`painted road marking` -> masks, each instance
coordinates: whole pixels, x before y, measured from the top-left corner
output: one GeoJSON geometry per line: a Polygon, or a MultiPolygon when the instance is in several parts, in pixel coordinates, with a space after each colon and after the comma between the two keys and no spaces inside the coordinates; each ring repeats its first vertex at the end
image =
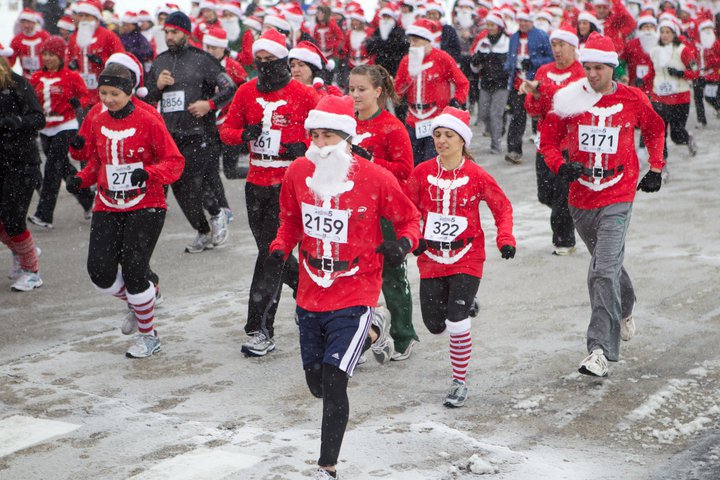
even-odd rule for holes
{"type": "Polygon", "coordinates": [[[201,448],[172,458],[155,465],[148,470],[138,475],[131,477],[131,480],[161,480],[165,479],[180,480],[218,480],[240,470],[249,468],[261,461],[261,457],[242,453],[242,449],[237,447],[223,447],[214,449],[201,448]]]}
{"type": "Polygon", "coordinates": [[[57,421],[41,419],[17,415],[0,420],[0,457],[2,457],[31,446],[48,440],[53,437],[67,434],[81,427],[80,425],[57,421]]]}

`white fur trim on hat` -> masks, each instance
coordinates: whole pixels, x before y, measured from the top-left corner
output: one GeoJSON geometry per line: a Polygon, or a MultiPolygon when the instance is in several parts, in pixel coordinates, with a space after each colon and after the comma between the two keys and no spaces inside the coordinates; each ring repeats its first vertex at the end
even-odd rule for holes
{"type": "Polygon", "coordinates": [[[431,125],[431,130],[433,131],[438,128],[447,128],[456,132],[465,142],[465,146],[469,148],[473,135],[470,127],[457,117],[447,113],[444,113],[434,118],[431,125]]]}
{"type": "Polygon", "coordinates": [[[578,36],[571,32],[562,28],[558,28],[552,32],[550,36],[550,40],[559,40],[567,43],[577,48],[579,44],[579,40],[578,36]]]}
{"type": "Polygon", "coordinates": [[[356,136],[356,131],[357,123],[356,119],[348,115],[336,114],[315,109],[310,111],[307,118],[304,123],[304,128],[307,130],[318,129],[328,129],[341,131],[352,137],[356,136]]]}
{"type": "Polygon", "coordinates": [[[579,60],[581,63],[592,62],[611,65],[616,68],[619,64],[617,52],[593,49],[585,47],[580,52],[580,56],[579,60]]]}
{"type": "Polygon", "coordinates": [[[252,52],[254,56],[258,51],[264,50],[278,58],[285,58],[289,55],[289,50],[284,46],[278,43],[264,38],[261,38],[253,42],[252,48],[252,52]]]}
{"type": "Polygon", "coordinates": [[[651,24],[655,26],[657,26],[658,23],[656,18],[650,15],[642,15],[638,18],[637,23],[638,30],[642,25],[648,24],[651,24]]]}
{"type": "Polygon", "coordinates": [[[223,48],[227,48],[229,43],[227,38],[222,39],[217,37],[215,37],[209,34],[205,34],[203,37],[203,44],[210,46],[223,48]]]}
{"type": "Polygon", "coordinates": [[[489,13],[486,17],[485,19],[486,23],[489,22],[494,24],[504,29],[505,28],[505,24],[504,20],[500,15],[493,13],[489,13]]]}
{"type": "Polygon", "coordinates": [[[66,30],[70,32],[74,32],[76,28],[73,22],[61,19],[57,22],[57,27],[66,30]]]}
{"type": "Polygon", "coordinates": [[[264,18],[264,24],[270,25],[284,31],[291,31],[292,29],[291,25],[286,19],[279,17],[275,15],[269,15],[264,18]]]}
{"type": "Polygon", "coordinates": [[[711,20],[705,20],[700,23],[699,24],[697,29],[700,31],[706,28],[715,28],[715,23],[711,20]]]}
{"type": "Polygon", "coordinates": [[[36,13],[35,12],[23,10],[20,15],[19,14],[18,20],[23,20],[30,21],[35,23],[39,23],[39,19],[36,13]]]}
{"type": "Polygon", "coordinates": [[[113,53],[107,60],[105,64],[106,66],[110,64],[119,64],[132,71],[135,76],[135,95],[143,99],[148,94],[148,90],[144,86],[140,87],[140,83],[143,79],[143,73],[141,70],[141,66],[130,57],[124,53],[113,53]]]}
{"type": "Polygon", "coordinates": [[[74,6],[74,10],[76,14],[87,14],[93,16],[99,20],[102,20],[102,14],[98,8],[92,4],[88,2],[80,2],[74,6]]]}
{"type": "Polygon", "coordinates": [[[438,35],[428,30],[414,24],[407,28],[406,32],[406,36],[416,36],[427,40],[432,42],[436,39],[438,35]]]}
{"type": "Polygon", "coordinates": [[[243,25],[247,27],[251,28],[257,31],[261,31],[262,29],[262,22],[255,18],[251,17],[246,17],[242,19],[242,21],[243,25]]]}
{"type": "Polygon", "coordinates": [[[323,69],[322,60],[320,56],[316,53],[306,48],[294,48],[289,51],[288,60],[295,59],[299,60],[305,63],[311,64],[321,70],[323,69]]]}
{"type": "Polygon", "coordinates": [[[680,32],[679,26],[673,21],[671,20],[663,20],[659,23],[658,27],[658,31],[659,30],[664,27],[669,29],[673,31],[676,37],[679,36],[680,32]]]}

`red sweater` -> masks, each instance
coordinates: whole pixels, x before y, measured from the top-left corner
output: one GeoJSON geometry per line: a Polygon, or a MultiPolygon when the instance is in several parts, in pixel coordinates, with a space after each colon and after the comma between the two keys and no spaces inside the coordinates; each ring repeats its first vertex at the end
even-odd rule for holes
{"type": "Polygon", "coordinates": [[[383,109],[379,114],[366,120],[357,120],[357,136],[353,139],[359,146],[367,150],[373,157],[372,161],[390,171],[402,186],[409,177],[413,169],[413,154],[409,135],[404,125],[394,116],[383,109]]]}
{"type": "Polygon", "coordinates": [[[720,42],[716,39],[711,48],[704,48],[699,42],[696,46],[699,52],[698,61],[701,77],[708,82],[720,82],[720,42]]]}
{"type": "Polygon", "coordinates": [[[293,79],[284,87],[276,91],[260,93],[257,88],[257,79],[253,79],[238,88],[231,104],[226,120],[220,128],[220,137],[223,142],[230,145],[242,144],[242,133],[247,125],[263,124],[263,131],[270,131],[273,136],[261,138],[270,138],[270,149],[277,150],[277,154],[269,153],[264,156],[259,153],[258,142],[250,142],[250,167],[247,178],[248,182],[261,186],[269,186],[281,183],[286,169],[293,160],[284,156],[286,150],[283,144],[307,142],[309,138],[303,124],[309,113],[316,105],[319,99],[317,94],[312,87],[306,86],[293,79]]]}
{"type": "Polygon", "coordinates": [[[420,211],[425,225],[423,235],[426,241],[449,242],[461,242],[463,244],[445,251],[430,246],[417,260],[421,278],[434,278],[466,273],[481,279],[485,257],[485,240],[480,217],[480,202],[484,200],[492,212],[497,228],[496,242],[498,249],[505,245],[515,246],[516,242],[512,232],[513,226],[512,206],[508,198],[492,177],[484,169],[468,159],[463,160],[460,166],[452,171],[444,170],[438,158],[420,163],[414,170],[406,186],[407,194],[420,211]]]}
{"type": "Polygon", "coordinates": [[[420,234],[419,223],[420,215],[416,208],[403,193],[397,181],[388,171],[361,158],[355,157],[356,162],[351,168],[348,179],[352,184],[351,190],[334,197],[325,204],[305,183],[314,171],[314,163],[302,156],[287,169],[280,196],[280,226],[276,238],[270,246],[270,251],[281,250],[287,254],[300,242],[300,269],[297,305],[309,311],[329,311],[355,306],[376,306],[381,291],[383,259],[375,250],[383,241],[379,220],[383,217],[392,223],[398,238],[406,237],[415,248],[420,234]],[[342,224],[342,215],[347,215],[347,228],[337,230],[346,233],[346,238],[321,240],[310,235],[317,206],[336,209],[334,219],[342,224]],[[328,265],[347,262],[345,269],[328,272],[317,269],[318,260],[328,265]]]}
{"type": "Polygon", "coordinates": [[[104,27],[98,26],[96,30],[91,44],[85,48],[82,48],[77,45],[77,32],[71,34],[68,40],[67,59],[68,62],[76,60],[79,68],[78,72],[84,80],[89,92],[91,106],[99,102],[99,97],[97,91],[97,84],[100,73],[103,71],[105,63],[112,54],[125,51],[119,37],[104,27]],[[99,56],[102,60],[102,64],[91,63],[86,56],[93,54],[99,56]]]}
{"type": "Polygon", "coordinates": [[[328,58],[341,56],[341,52],[345,39],[342,29],[339,27],[334,19],[330,19],[329,22],[322,24],[316,24],[313,36],[318,46],[325,56],[328,58]]]}
{"type": "Polygon", "coordinates": [[[636,38],[631,40],[627,43],[624,51],[620,58],[626,62],[629,85],[634,86],[637,78],[642,78],[644,83],[640,88],[648,97],[652,96],[654,69],[652,61],[649,54],[643,49],[639,39],[636,38]]]}
{"type": "Polygon", "coordinates": [[[344,50],[347,54],[347,58],[349,67],[351,69],[356,66],[367,64],[374,64],[374,55],[372,56],[368,55],[365,46],[366,39],[371,37],[374,30],[370,27],[366,27],[364,31],[348,30],[345,34],[344,50]]]}
{"type": "Polygon", "coordinates": [[[86,188],[97,183],[98,189],[93,210],[110,212],[129,211],[147,208],[166,208],[166,204],[163,185],[168,185],[179,179],[184,169],[184,159],[162,121],[156,116],[140,108],[136,109],[126,117],[121,119],[112,118],[107,111],[98,114],[93,121],[87,141],[89,145],[89,161],[85,167],[78,175],[82,180],[82,187],[86,188]],[[130,172],[137,168],[144,168],[150,176],[145,184],[145,191],[139,191],[138,187],[129,185],[130,172]],[[124,191],[128,194],[128,198],[115,198],[109,191],[115,192],[124,191]]]}
{"type": "Polygon", "coordinates": [[[565,87],[556,94],[554,101],[554,110],[546,118],[542,126],[540,149],[549,168],[556,173],[564,162],[561,145],[566,136],[569,143],[569,161],[582,163],[584,167],[605,174],[614,172],[601,179],[585,174],[569,185],[569,204],[579,209],[594,209],[617,203],[632,202],[635,196],[640,168],[635,146],[634,129],[639,127],[649,154],[650,166],[659,169],[664,166],[663,151],[665,126],[663,120],[653,109],[646,95],[636,88],[618,84],[614,93],[597,97],[591,90],[586,80],[580,80],[565,87]],[[567,104],[572,104],[574,110],[564,111],[567,104]]]}
{"type": "Polygon", "coordinates": [[[10,45],[14,52],[9,61],[11,68],[15,63],[19,57],[23,74],[26,78],[30,78],[34,73],[43,67],[42,56],[40,53],[40,47],[45,40],[50,37],[49,33],[43,30],[39,30],[29,36],[27,36],[21,32],[19,33],[11,40],[10,45]]]}
{"type": "MultiPolygon", "coordinates": [[[[89,101],[88,92],[82,79],[77,73],[64,67],[55,73],[45,70],[38,71],[31,77],[30,82],[44,111],[46,122],[45,129],[51,129],[60,125],[76,119],[75,111],[68,101],[73,98],[77,98],[83,107],[88,105],[89,101]]],[[[77,121],[72,128],[78,129],[77,121]]]]}

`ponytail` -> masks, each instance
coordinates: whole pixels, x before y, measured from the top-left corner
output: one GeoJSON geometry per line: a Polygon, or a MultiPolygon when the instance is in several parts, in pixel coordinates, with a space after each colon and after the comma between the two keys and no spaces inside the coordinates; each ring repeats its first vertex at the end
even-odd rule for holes
{"type": "Polygon", "coordinates": [[[368,77],[373,88],[381,88],[381,94],[378,100],[378,105],[382,110],[386,107],[388,99],[396,106],[400,103],[399,99],[395,91],[393,78],[385,68],[379,65],[366,65],[356,66],[350,73],[352,75],[364,75],[368,77]]]}

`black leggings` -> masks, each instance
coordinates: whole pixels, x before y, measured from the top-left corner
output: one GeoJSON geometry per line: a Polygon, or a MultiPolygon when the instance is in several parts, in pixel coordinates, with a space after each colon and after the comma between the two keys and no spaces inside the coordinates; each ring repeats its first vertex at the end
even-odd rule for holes
{"type": "Polygon", "coordinates": [[[131,294],[138,294],[147,290],[149,281],[154,280],[157,284],[157,276],[150,271],[149,262],[164,224],[166,210],[158,208],[150,208],[124,212],[94,212],[92,219],[87,264],[87,269],[92,282],[100,288],[106,289],[112,286],[117,277],[118,265],[122,267],[122,273],[127,292],[131,294]]]}
{"type": "Polygon", "coordinates": [[[673,105],[654,102],[652,105],[657,113],[661,116],[666,125],[665,132],[664,158],[667,159],[668,155],[667,144],[667,134],[669,126],[671,140],[677,145],[687,145],[689,141],[689,135],[686,128],[686,123],[689,115],[690,103],[682,104],[677,104],[673,105]]]}
{"type": "Polygon", "coordinates": [[[5,158],[0,157],[0,222],[9,236],[14,237],[23,233],[27,229],[26,222],[26,217],[34,190],[40,185],[41,177],[39,165],[34,163],[29,164],[23,163],[8,163],[5,158]]]}
{"type": "Polygon", "coordinates": [[[420,303],[423,320],[429,331],[434,334],[442,333],[446,328],[445,320],[456,322],[467,319],[475,297],[479,288],[480,278],[465,274],[456,274],[448,276],[435,278],[421,279],[420,284],[420,303]]]}
{"type": "MultiPolygon", "coordinates": [[[[553,245],[557,247],[574,247],[576,242],[574,231],[574,223],[568,207],[568,197],[569,187],[567,182],[551,171],[545,162],[543,157],[538,151],[536,154],[536,173],[538,189],[538,200],[543,204],[551,208],[551,226],[553,237],[553,245]]],[[[567,159],[567,152],[563,152],[563,157],[567,159]]]]}

